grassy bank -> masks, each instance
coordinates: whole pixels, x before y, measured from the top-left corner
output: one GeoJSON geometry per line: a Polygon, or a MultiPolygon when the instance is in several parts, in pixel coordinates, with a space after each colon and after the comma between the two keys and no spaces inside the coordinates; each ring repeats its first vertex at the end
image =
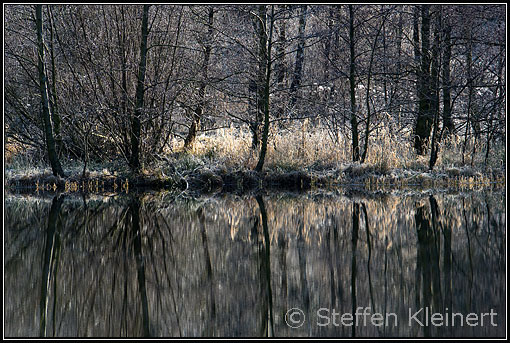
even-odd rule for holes
{"type": "Polygon", "coordinates": [[[259,188],[304,189],[334,187],[361,187],[367,189],[419,187],[426,188],[457,188],[500,187],[505,185],[505,147],[494,146],[486,162],[484,146],[474,146],[474,142],[468,142],[465,151],[470,152],[475,151],[474,156],[466,153],[462,162],[463,140],[456,136],[442,142],[438,161],[433,171],[428,171],[428,156],[416,156],[411,144],[411,132],[394,132],[382,126],[371,140],[366,162],[362,164],[350,162],[351,151],[348,137],[340,135],[332,138],[326,130],[308,126],[306,121],[301,124],[271,133],[264,173],[258,174],[252,171],[258,161],[258,153],[251,148],[251,134],[246,130],[231,128],[221,129],[199,136],[192,151],[182,151],[182,141],[175,139],[170,142],[162,155],[149,165],[145,165],[140,175],[133,175],[124,161],[88,162],[86,172],[83,176],[83,162],[70,159],[61,160],[67,176],[64,180],[53,177],[49,168],[30,151],[8,147],[6,154],[6,181],[9,188],[38,188],[37,183],[55,185],[60,189],[66,189],[66,182],[81,182],[95,180],[113,189],[115,183],[127,180],[131,188],[174,188],[179,190],[208,191],[222,189],[226,191],[241,191],[259,188]]]}

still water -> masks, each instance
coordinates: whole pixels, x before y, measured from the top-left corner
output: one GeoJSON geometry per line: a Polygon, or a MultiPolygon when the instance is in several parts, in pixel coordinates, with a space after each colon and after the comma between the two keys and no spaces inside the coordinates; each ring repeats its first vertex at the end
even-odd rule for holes
{"type": "Polygon", "coordinates": [[[26,336],[96,337],[183,336],[233,336],[442,337],[504,336],[506,331],[506,218],[504,193],[474,192],[459,194],[414,193],[369,196],[329,194],[267,194],[256,196],[219,195],[197,199],[174,199],[163,194],[110,197],[89,196],[85,198],[61,195],[48,198],[10,195],[5,199],[4,254],[5,335],[9,337],[26,336]]]}

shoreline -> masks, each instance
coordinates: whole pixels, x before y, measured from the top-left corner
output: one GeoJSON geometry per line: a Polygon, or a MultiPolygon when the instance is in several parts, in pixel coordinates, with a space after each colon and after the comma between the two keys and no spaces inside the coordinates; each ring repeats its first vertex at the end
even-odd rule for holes
{"type": "Polygon", "coordinates": [[[342,170],[330,170],[314,171],[298,170],[285,172],[267,171],[260,173],[250,170],[226,171],[225,169],[213,170],[206,168],[198,169],[187,175],[176,173],[168,176],[140,175],[127,174],[123,175],[97,174],[84,177],[78,174],[71,174],[65,178],[56,177],[48,173],[39,173],[28,175],[17,175],[13,177],[5,177],[5,191],[12,193],[37,193],[41,192],[88,193],[98,194],[164,190],[197,194],[207,194],[216,192],[235,193],[266,191],[291,191],[304,192],[317,189],[352,189],[368,192],[373,192],[398,189],[403,190],[409,189],[463,190],[501,189],[506,187],[505,170],[486,172],[456,168],[427,172],[412,170],[395,169],[382,173],[375,172],[369,168],[358,165],[352,165],[342,170]]]}

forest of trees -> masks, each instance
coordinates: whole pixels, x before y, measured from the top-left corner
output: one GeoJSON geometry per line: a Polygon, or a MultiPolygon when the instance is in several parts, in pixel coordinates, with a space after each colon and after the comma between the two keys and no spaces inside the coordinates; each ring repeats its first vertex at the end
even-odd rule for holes
{"type": "Polygon", "coordinates": [[[393,134],[411,131],[415,156],[425,155],[431,170],[441,152],[441,142],[454,135],[460,142],[462,161],[472,165],[474,153],[482,153],[487,161],[494,147],[505,142],[506,136],[506,10],[505,5],[376,5],[4,5],[4,128],[7,144],[18,145],[35,152],[50,163],[54,175],[65,175],[60,161],[71,158],[82,161],[120,159],[136,172],[162,158],[171,139],[180,139],[185,150],[192,150],[197,135],[227,126],[243,126],[249,130],[258,159],[255,170],[263,170],[271,127],[282,130],[292,123],[303,121],[324,128],[324,134],[334,141],[341,135],[349,138],[351,161],[364,163],[371,147],[370,140],[383,125],[393,134]]]}

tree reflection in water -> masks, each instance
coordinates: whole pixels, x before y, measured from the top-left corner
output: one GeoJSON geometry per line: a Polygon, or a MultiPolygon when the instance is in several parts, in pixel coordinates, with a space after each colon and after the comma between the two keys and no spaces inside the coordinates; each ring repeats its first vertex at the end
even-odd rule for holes
{"type": "MultiPolygon", "coordinates": [[[[429,198],[430,206],[425,201],[417,204],[415,216],[418,244],[417,250],[416,277],[416,306],[413,312],[426,307],[430,308],[432,312],[445,313],[439,306],[441,295],[441,290],[439,284],[440,279],[439,270],[439,249],[440,229],[438,226],[438,214],[437,203],[432,195],[429,198]]],[[[423,326],[423,335],[426,337],[431,337],[430,326],[423,326]]],[[[422,322],[426,319],[422,310],[421,315],[422,322]]]]}
{"type": "Polygon", "coordinates": [[[166,201],[149,193],[131,197],[81,199],[70,196],[57,196],[49,201],[38,198],[7,197],[5,210],[5,336],[104,336],[117,337],[165,336],[331,336],[349,337],[396,336],[502,336],[505,332],[505,221],[504,194],[474,194],[460,195],[357,197],[268,195],[252,197],[218,196],[207,199],[166,201]],[[421,327],[407,323],[409,310],[426,306],[435,312],[483,313],[495,309],[498,327],[421,327]],[[318,326],[316,313],[319,308],[335,309],[338,313],[355,312],[358,307],[371,307],[370,313],[397,313],[399,326],[318,326]],[[287,326],[284,319],[286,311],[294,307],[302,309],[306,316],[306,323],[296,330],[287,326]]]}
{"type": "Polygon", "coordinates": [[[57,285],[56,283],[58,271],[58,264],[60,253],[60,225],[57,224],[60,210],[64,197],[59,195],[57,195],[53,198],[48,217],[48,223],[46,231],[46,238],[44,244],[45,248],[44,248],[41,285],[40,302],[40,324],[39,337],[47,337],[47,321],[49,298],[48,290],[50,287],[51,280],[53,279],[53,288],[54,292],[53,299],[53,309],[52,332],[55,336],[55,319],[57,300],[57,285]]]}

